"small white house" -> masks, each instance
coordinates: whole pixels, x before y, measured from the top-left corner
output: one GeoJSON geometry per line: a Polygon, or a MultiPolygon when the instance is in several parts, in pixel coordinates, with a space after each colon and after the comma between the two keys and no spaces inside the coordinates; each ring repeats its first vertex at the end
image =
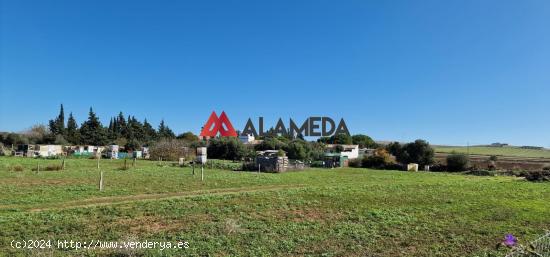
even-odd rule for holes
{"type": "Polygon", "coordinates": [[[329,149],[333,149],[339,146],[340,146],[343,148],[341,152],[340,153],[341,156],[345,156],[349,159],[355,159],[359,157],[359,146],[357,145],[348,145],[332,144],[328,144],[327,147],[329,149]]]}

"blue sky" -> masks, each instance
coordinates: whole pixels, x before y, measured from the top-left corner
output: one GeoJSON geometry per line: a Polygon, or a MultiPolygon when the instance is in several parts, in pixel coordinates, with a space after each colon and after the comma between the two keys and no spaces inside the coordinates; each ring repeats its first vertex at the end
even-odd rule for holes
{"type": "Polygon", "coordinates": [[[344,118],[352,134],[365,133],[376,139],[407,141],[422,137],[435,144],[459,145],[504,142],[520,145],[550,146],[550,1],[464,0],[432,1],[75,1],[1,1],[0,67],[0,131],[21,131],[37,123],[45,123],[57,114],[60,102],[64,104],[67,112],[72,111],[80,124],[85,118],[91,105],[104,122],[120,111],[142,119],[146,117],[156,125],[163,118],[175,132],[192,131],[197,134],[212,110],[226,112],[236,128],[242,129],[248,117],[264,116],[266,125],[274,125],[278,117],[301,121],[310,116],[329,116],[335,119],[344,118]]]}

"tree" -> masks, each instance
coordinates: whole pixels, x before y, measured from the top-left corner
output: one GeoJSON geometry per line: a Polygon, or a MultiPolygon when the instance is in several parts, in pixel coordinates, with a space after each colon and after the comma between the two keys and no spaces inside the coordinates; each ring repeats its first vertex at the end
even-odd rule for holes
{"type": "Polygon", "coordinates": [[[399,142],[392,142],[386,146],[386,150],[391,154],[395,156],[398,156],[401,152],[403,149],[399,142]]]}
{"type": "Polygon", "coordinates": [[[107,129],[107,136],[110,141],[113,142],[118,138],[118,134],[116,128],[116,117],[110,119],[109,125],[107,129]]]}
{"type": "Polygon", "coordinates": [[[277,150],[282,149],[285,145],[286,144],[277,137],[266,137],[261,143],[255,146],[255,150],[259,151],[272,150],[277,150]]]}
{"type": "Polygon", "coordinates": [[[468,168],[469,161],[468,157],[464,154],[454,153],[454,152],[449,155],[448,155],[446,159],[447,163],[447,170],[450,171],[456,172],[460,171],[464,171],[468,168]]]}
{"type": "Polygon", "coordinates": [[[150,142],[154,141],[157,137],[157,133],[156,131],[147,120],[146,118],[143,123],[144,142],[147,144],[150,142]]]}
{"type": "Polygon", "coordinates": [[[49,128],[50,132],[54,135],[65,135],[65,124],[64,109],[63,104],[61,104],[60,109],[59,115],[53,120],[50,120],[49,123],[49,128]]]}
{"type": "Polygon", "coordinates": [[[286,151],[288,158],[298,160],[304,160],[308,158],[309,147],[307,146],[307,142],[299,140],[294,140],[287,145],[283,147],[283,150],[286,151]]]}
{"type": "Polygon", "coordinates": [[[183,133],[177,136],[176,138],[179,139],[190,142],[198,141],[199,139],[196,135],[189,131],[184,133],[183,133]]]}
{"type": "Polygon", "coordinates": [[[46,126],[41,124],[38,124],[33,126],[28,130],[23,133],[28,139],[31,144],[53,143],[55,140],[55,135],[49,132],[47,127],[46,126]]]}
{"type": "Polygon", "coordinates": [[[378,146],[371,137],[370,137],[366,135],[358,134],[352,136],[352,143],[356,145],[359,145],[360,148],[374,148],[378,147],[378,146]]]}
{"type": "Polygon", "coordinates": [[[165,125],[164,120],[161,120],[158,131],[158,138],[170,139],[174,139],[175,138],[175,134],[174,133],[169,127],[165,125]]]}
{"type": "Polygon", "coordinates": [[[432,147],[424,140],[419,139],[412,143],[408,143],[402,146],[398,143],[394,143],[390,144],[387,148],[390,153],[396,156],[398,162],[403,164],[412,163],[416,163],[422,166],[432,164],[434,156],[434,151],[432,147]]]}
{"type": "Polygon", "coordinates": [[[232,137],[223,137],[219,138],[211,139],[208,146],[208,155],[212,158],[232,160],[239,160],[249,156],[252,154],[245,145],[236,138],[232,137]]]}
{"type": "Polygon", "coordinates": [[[330,137],[322,137],[318,139],[318,142],[320,142],[328,144],[343,144],[348,145],[353,143],[352,137],[348,135],[343,133],[339,133],[330,137]]]}
{"type": "Polygon", "coordinates": [[[5,134],[2,143],[4,143],[4,145],[8,146],[20,144],[27,144],[29,143],[29,139],[24,135],[19,134],[15,133],[10,133],[6,135],[5,134]]]}
{"type": "Polygon", "coordinates": [[[80,144],[80,134],[79,132],[77,123],[73,116],[72,111],[69,115],[68,121],[67,123],[66,138],[70,143],[75,144],[75,145],[80,144]]]}
{"type": "Polygon", "coordinates": [[[82,124],[80,129],[81,141],[83,144],[94,145],[103,145],[107,144],[108,140],[106,132],[99,119],[93,111],[90,106],[89,116],[87,121],[82,124]]]}

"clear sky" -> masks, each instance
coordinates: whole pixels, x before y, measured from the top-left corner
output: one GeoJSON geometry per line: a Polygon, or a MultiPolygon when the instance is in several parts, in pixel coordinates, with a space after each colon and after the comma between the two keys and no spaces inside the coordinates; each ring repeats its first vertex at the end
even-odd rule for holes
{"type": "Polygon", "coordinates": [[[407,141],[422,138],[434,143],[459,145],[504,142],[519,145],[550,146],[550,0],[518,0],[324,1],[52,1],[0,0],[0,131],[21,131],[37,123],[43,123],[57,115],[59,104],[63,103],[67,113],[72,111],[80,124],[85,118],[91,105],[105,124],[120,111],[141,118],[147,117],[156,126],[162,118],[177,133],[190,130],[197,134],[211,112],[225,110],[236,129],[242,129],[248,117],[265,116],[266,126],[273,125],[278,117],[300,121],[310,116],[329,116],[335,119],[344,118],[351,133],[365,133],[378,140],[407,141]]]}

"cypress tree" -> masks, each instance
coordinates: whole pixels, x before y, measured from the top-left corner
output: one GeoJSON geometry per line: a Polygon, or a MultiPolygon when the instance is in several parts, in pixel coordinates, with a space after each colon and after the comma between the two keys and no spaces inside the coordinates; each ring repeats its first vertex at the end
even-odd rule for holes
{"type": "Polygon", "coordinates": [[[158,137],[160,138],[164,138],[171,139],[175,138],[175,134],[174,133],[169,127],[165,125],[164,120],[161,120],[158,131],[158,137]]]}
{"type": "Polygon", "coordinates": [[[49,126],[50,132],[54,135],[65,135],[65,126],[64,109],[63,104],[61,104],[60,109],[59,115],[53,120],[50,120],[49,122],[49,126]]]}
{"type": "Polygon", "coordinates": [[[103,145],[107,144],[108,138],[105,129],[102,125],[99,119],[93,111],[90,106],[89,116],[87,121],[82,124],[80,131],[82,143],[92,145],[103,145]]]}
{"type": "Polygon", "coordinates": [[[67,124],[66,136],[67,141],[75,145],[80,144],[80,137],[77,123],[72,114],[70,112],[67,124]]]}
{"type": "Polygon", "coordinates": [[[143,126],[144,138],[144,142],[147,143],[156,140],[157,136],[157,133],[150,123],[146,120],[148,119],[144,119],[143,126]]]}

